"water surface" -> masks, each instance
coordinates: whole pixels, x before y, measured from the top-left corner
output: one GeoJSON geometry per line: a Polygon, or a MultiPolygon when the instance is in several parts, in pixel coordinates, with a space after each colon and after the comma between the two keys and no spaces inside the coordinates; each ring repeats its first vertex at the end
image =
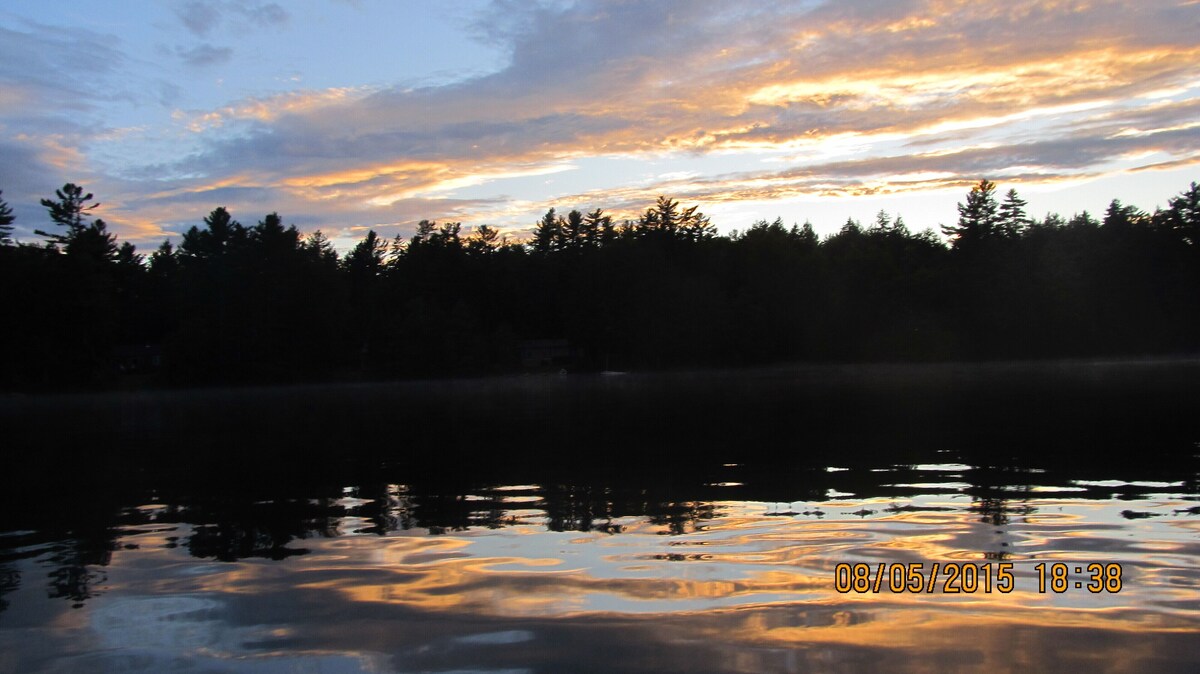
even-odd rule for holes
{"type": "Polygon", "coordinates": [[[1055,671],[1195,671],[1200,665],[1200,410],[1195,363],[917,366],[612,377],[534,378],[279,390],[148,393],[9,401],[5,421],[22,449],[6,479],[0,550],[0,671],[369,672],[666,672],[1055,671]],[[968,564],[992,570],[1011,564],[1013,592],[890,591],[888,579],[864,592],[837,592],[836,565],[862,563],[871,570],[968,564]],[[1120,590],[1089,593],[1083,566],[1120,564],[1120,590]],[[1067,564],[1066,587],[1040,591],[1037,564],[1067,564]]]}

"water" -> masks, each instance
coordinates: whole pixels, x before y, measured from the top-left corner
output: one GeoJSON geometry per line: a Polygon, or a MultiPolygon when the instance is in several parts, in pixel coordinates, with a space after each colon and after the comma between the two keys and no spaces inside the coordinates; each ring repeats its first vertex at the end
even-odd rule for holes
{"type": "Polygon", "coordinates": [[[873,367],[650,376],[538,378],[303,389],[83,396],[8,401],[6,425],[20,448],[7,477],[0,540],[0,672],[572,672],[1187,671],[1200,667],[1200,366],[1187,363],[873,367]],[[965,565],[990,576],[973,587],[945,580],[946,568],[965,565]],[[858,592],[848,572],[839,586],[838,565],[866,565],[858,592]]]}

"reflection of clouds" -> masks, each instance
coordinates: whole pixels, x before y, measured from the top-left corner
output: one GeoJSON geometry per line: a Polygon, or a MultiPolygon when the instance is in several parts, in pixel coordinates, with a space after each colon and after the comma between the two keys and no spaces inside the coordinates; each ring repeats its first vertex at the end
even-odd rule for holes
{"type": "MultiPolygon", "coordinates": [[[[886,507],[895,503],[881,499],[823,504],[829,518],[817,521],[797,513],[784,517],[773,516],[768,505],[721,502],[723,514],[708,522],[704,530],[666,538],[658,535],[659,527],[627,519],[620,535],[556,533],[532,526],[429,537],[409,534],[385,538],[345,538],[316,542],[308,559],[294,561],[300,568],[288,582],[303,589],[333,591],[353,602],[401,606],[419,610],[464,611],[493,616],[581,615],[599,612],[640,613],[705,610],[810,601],[875,605],[881,597],[871,595],[838,595],[831,586],[834,563],[903,564],[961,563],[994,564],[997,559],[1013,562],[1018,590],[1012,594],[885,594],[889,604],[931,606],[966,603],[1006,610],[1029,601],[1090,608],[1128,606],[1127,597],[1073,593],[1055,597],[1038,596],[1033,564],[1038,561],[1141,563],[1150,555],[1187,560],[1200,557],[1200,543],[1165,538],[1152,544],[1127,536],[1131,527],[1145,526],[1144,520],[1120,525],[1092,522],[1097,513],[1129,505],[1125,502],[1086,507],[1073,501],[1024,504],[1013,511],[1039,511],[998,527],[980,520],[973,504],[946,509],[924,496],[923,509],[886,507]]],[[[1179,579],[1198,576],[1197,570],[1172,563],[1177,569],[1162,579],[1132,571],[1127,581],[1144,592],[1139,601],[1164,593],[1155,602],[1178,602],[1179,579]]],[[[268,574],[226,580],[236,592],[252,592],[257,583],[272,584],[268,574]]],[[[1176,505],[1143,505],[1161,510],[1176,505]]]]}
{"type": "Polygon", "coordinates": [[[1197,518],[1172,514],[1188,502],[1041,500],[1008,503],[1010,511],[1037,511],[1004,524],[1005,532],[1029,542],[1013,558],[1017,590],[1011,594],[838,594],[833,590],[832,567],[838,562],[903,563],[981,562],[997,528],[979,521],[974,501],[922,495],[901,504],[886,498],[822,502],[823,520],[798,514],[818,504],[793,503],[793,516],[770,515],[773,504],[723,500],[705,529],[677,536],[659,536],[662,526],[627,517],[621,535],[550,531],[532,525],[431,536],[411,531],[380,537],[345,537],[306,540],[310,555],[277,563],[204,564],[204,574],[183,573],[194,562],[180,550],[149,546],[169,532],[145,527],[128,530],[142,548],[117,552],[110,570],[114,586],[82,611],[67,611],[60,629],[78,631],[83,616],[100,645],[69,665],[81,670],[282,671],[320,667],[322,671],[571,671],[581,663],[603,663],[613,670],[698,671],[858,671],[875,668],[893,671],[1044,669],[1074,670],[1103,660],[1105,671],[1145,671],[1148,663],[1185,667],[1196,662],[1194,644],[1200,625],[1197,518]],[[1092,595],[1083,590],[1038,594],[1034,563],[1123,562],[1125,587],[1121,593],[1092,595]],[[1125,520],[1118,513],[1127,508],[1164,514],[1151,520],[1125,520]]]}
{"type": "Polygon", "coordinates": [[[91,613],[92,628],[99,633],[105,647],[156,650],[175,650],[192,651],[203,648],[219,648],[237,640],[229,637],[227,626],[222,620],[221,611],[224,604],[212,598],[188,596],[166,596],[162,597],[121,597],[99,604],[91,613]]]}
{"type": "Polygon", "coordinates": [[[255,656],[255,646],[287,642],[292,636],[292,627],[264,625],[241,626],[229,615],[232,608],[216,596],[167,595],[163,596],[125,596],[99,604],[91,612],[90,628],[99,638],[99,652],[67,660],[82,671],[139,671],[272,672],[305,670],[343,673],[380,671],[376,657],[345,654],[328,655],[319,653],[255,656]]]}

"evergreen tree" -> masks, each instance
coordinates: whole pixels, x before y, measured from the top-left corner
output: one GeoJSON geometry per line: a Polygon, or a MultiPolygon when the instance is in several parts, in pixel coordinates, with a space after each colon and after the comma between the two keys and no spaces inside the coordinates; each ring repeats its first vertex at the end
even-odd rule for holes
{"type": "Polygon", "coordinates": [[[602,209],[599,208],[585,215],[585,244],[591,247],[604,246],[610,244],[616,238],[616,234],[611,216],[604,214],[602,209]]]}
{"type": "Polygon", "coordinates": [[[390,241],[386,255],[386,263],[387,267],[393,269],[398,267],[406,252],[407,248],[406,242],[400,234],[396,234],[390,241]]]}
{"type": "Polygon", "coordinates": [[[681,215],[680,231],[683,239],[694,242],[712,239],[716,236],[716,226],[712,224],[709,217],[697,211],[698,206],[693,206],[684,210],[681,215]]]}
{"type": "Polygon", "coordinates": [[[485,224],[478,226],[469,238],[467,245],[467,251],[472,254],[477,256],[490,254],[496,250],[500,244],[500,236],[498,230],[485,224]]]}
{"type": "Polygon", "coordinates": [[[998,226],[997,233],[1001,236],[1009,238],[1016,238],[1024,231],[1029,224],[1025,209],[1027,202],[1019,197],[1016,189],[1010,189],[1006,194],[1004,201],[999,205],[998,214],[998,226]]]}
{"type": "Polygon", "coordinates": [[[1119,231],[1127,230],[1144,220],[1147,216],[1133,205],[1123,205],[1119,199],[1113,199],[1107,209],[1102,223],[1103,227],[1110,230],[1119,231]]]}
{"type": "Polygon", "coordinates": [[[846,221],[835,236],[841,236],[849,238],[857,237],[863,233],[860,222],[850,217],[846,221]]]}
{"type": "Polygon", "coordinates": [[[119,252],[115,235],[107,231],[107,224],[101,219],[97,219],[78,231],[66,244],[64,251],[68,257],[91,260],[97,262],[106,262],[118,260],[119,252]]]}
{"type": "Polygon", "coordinates": [[[442,224],[434,234],[430,237],[430,241],[440,248],[453,249],[457,250],[462,248],[461,240],[460,236],[461,232],[461,222],[450,222],[442,224]]]}
{"type": "Polygon", "coordinates": [[[328,268],[336,268],[338,264],[338,257],[336,251],[328,237],[320,229],[304,238],[300,248],[315,262],[328,268]]]}
{"type": "Polygon", "coordinates": [[[534,235],[532,247],[535,252],[545,254],[561,249],[563,237],[563,219],[557,216],[554,208],[550,208],[539,222],[535,224],[534,235]]]}
{"type": "Polygon", "coordinates": [[[657,236],[668,240],[679,239],[690,241],[696,241],[713,238],[717,230],[708,217],[698,211],[698,206],[692,206],[681,210],[678,201],[660,195],[653,207],[647,209],[636,225],[637,231],[642,236],[657,236]]]}
{"type": "Polygon", "coordinates": [[[344,270],[350,274],[351,278],[372,277],[378,276],[383,270],[387,247],[387,243],[378,236],[372,228],[367,234],[343,259],[341,265],[344,270]]]}
{"type": "Polygon", "coordinates": [[[41,204],[48,209],[52,221],[57,225],[66,227],[68,231],[67,235],[45,233],[47,232],[37,231],[39,235],[48,237],[52,243],[65,245],[70,235],[86,226],[88,212],[98,207],[100,203],[88,204],[95,196],[91,193],[83,194],[83,188],[72,183],[66,183],[61,190],[56,190],[57,201],[49,199],[42,199],[41,204]]]}
{"type": "Polygon", "coordinates": [[[673,237],[678,226],[678,201],[670,199],[664,196],[659,196],[655,206],[647,209],[637,223],[638,234],[645,236],[653,232],[660,232],[668,238],[673,237]]]}
{"type": "Polygon", "coordinates": [[[1200,251],[1200,185],[1193,182],[1188,190],[1169,200],[1168,218],[1172,229],[1176,231],[1186,243],[1200,251]]]}
{"type": "Polygon", "coordinates": [[[246,242],[248,235],[247,229],[232,218],[229,212],[223,207],[218,207],[204,218],[204,230],[194,226],[184,233],[178,252],[186,258],[197,259],[212,259],[239,247],[246,242]]]}
{"type": "Polygon", "coordinates": [[[1066,221],[1059,213],[1048,213],[1041,222],[1036,225],[1039,228],[1045,230],[1054,230],[1064,228],[1066,225],[1066,221]]]}
{"type": "Polygon", "coordinates": [[[61,249],[71,257],[101,261],[110,261],[115,259],[118,251],[114,235],[107,232],[106,223],[102,220],[89,221],[88,214],[101,204],[88,204],[94,199],[91,193],[84,194],[83,188],[69,182],[55,193],[58,200],[42,199],[41,204],[46,207],[53,222],[67,231],[61,233],[52,233],[35,229],[36,234],[47,238],[47,247],[56,250],[61,249]]]}
{"type": "MultiPolygon", "coordinates": [[[[13,243],[12,235],[14,218],[13,212],[7,203],[1,197],[0,200],[0,245],[7,246],[13,243]]],[[[2,191],[0,191],[0,198],[2,195],[2,191]]]]}
{"type": "Polygon", "coordinates": [[[251,243],[254,244],[260,254],[269,256],[297,250],[300,244],[300,234],[293,224],[285,228],[281,216],[276,212],[272,212],[248,231],[248,237],[251,243]]]}
{"type": "Polygon", "coordinates": [[[791,234],[806,248],[815,248],[819,242],[819,238],[815,232],[814,228],[811,222],[806,220],[802,227],[797,228],[794,224],[791,230],[791,234]]]}
{"type": "Polygon", "coordinates": [[[579,210],[572,210],[562,222],[561,227],[563,248],[574,250],[579,248],[584,245],[586,227],[583,215],[579,210]]]}
{"type": "Polygon", "coordinates": [[[1073,215],[1071,219],[1067,221],[1066,225],[1068,228],[1083,229],[1095,229],[1101,225],[1086,209],[1080,213],[1073,215]]]}
{"type": "Polygon", "coordinates": [[[168,238],[151,255],[149,261],[149,270],[152,276],[164,278],[173,278],[178,268],[178,260],[174,249],[168,238]]]}
{"type": "Polygon", "coordinates": [[[967,197],[966,203],[958,203],[959,220],[957,226],[943,226],[943,233],[951,238],[953,247],[957,250],[970,249],[982,242],[991,239],[996,235],[999,222],[998,207],[995,197],[996,184],[985,179],[972,188],[967,197]]]}
{"type": "Polygon", "coordinates": [[[138,267],[140,268],[144,266],[145,258],[136,252],[136,247],[131,242],[125,241],[118,249],[116,255],[116,262],[120,265],[127,267],[138,267]]]}
{"type": "Polygon", "coordinates": [[[430,240],[436,231],[436,223],[429,220],[423,219],[418,222],[416,230],[410,240],[408,247],[419,246],[424,244],[430,240]]]}

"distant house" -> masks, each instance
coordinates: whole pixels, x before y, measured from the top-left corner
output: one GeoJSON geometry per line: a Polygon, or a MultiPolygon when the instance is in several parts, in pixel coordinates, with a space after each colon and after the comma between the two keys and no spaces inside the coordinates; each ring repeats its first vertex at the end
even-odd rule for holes
{"type": "Polygon", "coordinates": [[[114,353],[115,363],[118,371],[123,374],[132,374],[158,372],[162,363],[162,346],[155,344],[124,344],[116,346],[114,353]]]}
{"type": "Polygon", "coordinates": [[[521,341],[518,346],[519,358],[522,367],[529,369],[543,369],[564,368],[574,365],[577,358],[578,352],[566,339],[538,339],[521,341]]]}

